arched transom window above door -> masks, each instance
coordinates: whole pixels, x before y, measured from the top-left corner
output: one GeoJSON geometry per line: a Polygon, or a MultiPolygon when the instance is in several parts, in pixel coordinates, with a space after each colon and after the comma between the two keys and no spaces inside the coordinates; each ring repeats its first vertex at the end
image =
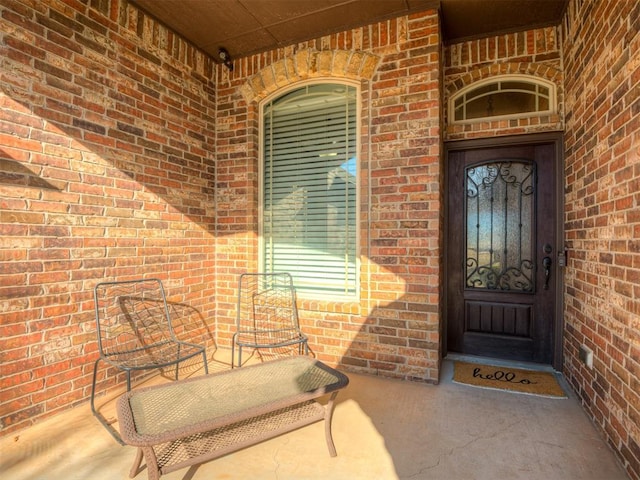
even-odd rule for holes
{"type": "Polygon", "coordinates": [[[553,114],[557,112],[555,84],[537,77],[522,75],[506,75],[486,79],[476,82],[458,91],[450,98],[448,108],[449,124],[499,118],[517,118],[525,116],[553,114]]]}

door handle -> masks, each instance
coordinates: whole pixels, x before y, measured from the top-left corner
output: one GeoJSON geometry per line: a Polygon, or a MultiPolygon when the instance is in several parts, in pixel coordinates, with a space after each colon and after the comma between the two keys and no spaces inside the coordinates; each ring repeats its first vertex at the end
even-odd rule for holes
{"type": "Polygon", "coordinates": [[[544,269],[545,281],[544,285],[544,289],[547,290],[549,289],[549,283],[551,271],[552,259],[548,256],[547,256],[543,258],[543,262],[542,262],[544,269]]]}

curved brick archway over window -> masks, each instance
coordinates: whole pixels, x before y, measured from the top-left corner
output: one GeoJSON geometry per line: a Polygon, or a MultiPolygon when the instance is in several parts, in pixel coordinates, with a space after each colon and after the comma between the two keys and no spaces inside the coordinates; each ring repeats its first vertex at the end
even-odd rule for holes
{"type": "Polygon", "coordinates": [[[247,104],[260,101],[280,88],[302,80],[325,77],[350,79],[359,81],[364,80],[370,80],[373,76],[380,61],[380,57],[367,52],[347,50],[332,50],[318,51],[307,49],[298,52],[294,55],[280,60],[264,68],[247,80],[240,90],[247,104]]]}
{"type": "Polygon", "coordinates": [[[548,65],[540,64],[510,62],[506,63],[487,65],[464,74],[449,83],[446,88],[446,93],[447,99],[461,89],[476,82],[489,78],[503,75],[518,74],[534,77],[542,78],[554,83],[559,88],[562,84],[562,72],[548,65]]]}
{"type": "Polygon", "coordinates": [[[560,131],[564,128],[563,123],[564,98],[563,93],[563,75],[561,71],[547,64],[523,62],[506,62],[488,65],[466,72],[458,76],[450,75],[446,80],[444,105],[448,105],[449,99],[458,91],[472,84],[489,78],[517,74],[544,79],[556,85],[556,112],[552,114],[539,115],[535,114],[525,118],[504,120],[488,119],[480,119],[476,122],[469,122],[465,124],[450,124],[448,117],[448,109],[445,109],[446,139],[453,140],[514,134],[534,133],[542,131],[560,131]]]}

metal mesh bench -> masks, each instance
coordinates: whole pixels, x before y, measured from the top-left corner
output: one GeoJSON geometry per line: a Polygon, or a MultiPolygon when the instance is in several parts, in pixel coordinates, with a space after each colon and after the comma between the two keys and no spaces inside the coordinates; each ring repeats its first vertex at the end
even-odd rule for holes
{"type": "Polygon", "coordinates": [[[325,436],[330,455],[335,456],[336,452],[331,433],[331,422],[335,398],[339,390],[347,386],[349,380],[345,375],[309,357],[295,356],[187,380],[180,380],[167,384],[134,390],[123,395],[116,403],[122,438],[126,444],[140,447],[130,473],[131,478],[137,475],[143,456],[147,464],[149,479],[157,479],[163,474],[216,458],[321,420],[325,420],[325,436]],[[331,395],[325,406],[314,400],[325,395],[331,395]]]}

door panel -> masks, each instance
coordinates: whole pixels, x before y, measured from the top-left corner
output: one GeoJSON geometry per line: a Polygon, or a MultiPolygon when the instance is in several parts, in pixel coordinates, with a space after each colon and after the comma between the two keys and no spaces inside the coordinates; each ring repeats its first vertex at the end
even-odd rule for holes
{"type": "Polygon", "coordinates": [[[551,363],[553,359],[555,298],[556,216],[555,180],[556,176],[555,143],[551,143],[448,151],[447,161],[448,188],[447,273],[447,347],[449,351],[507,359],[551,363]]]}

